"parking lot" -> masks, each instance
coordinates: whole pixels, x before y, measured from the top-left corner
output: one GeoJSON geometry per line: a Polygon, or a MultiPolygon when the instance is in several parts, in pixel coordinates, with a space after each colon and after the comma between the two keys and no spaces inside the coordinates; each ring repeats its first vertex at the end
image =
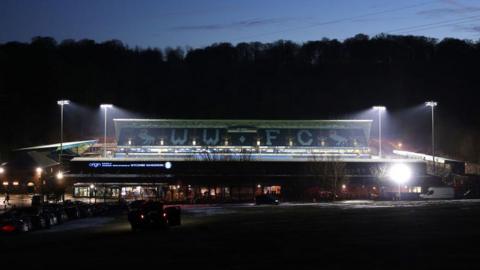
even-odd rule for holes
{"type": "Polygon", "coordinates": [[[182,226],[163,231],[153,231],[132,232],[125,215],[102,216],[76,220],[44,230],[22,234],[1,236],[0,248],[3,263],[17,265],[20,260],[24,266],[46,266],[55,263],[72,263],[85,266],[108,267],[153,263],[160,266],[176,267],[185,266],[216,269],[270,268],[280,266],[301,269],[339,268],[350,266],[375,269],[380,268],[397,269],[406,268],[465,267],[476,263],[480,238],[480,200],[455,200],[451,201],[378,202],[366,201],[351,201],[305,204],[285,203],[278,206],[256,206],[249,204],[227,205],[183,205],[182,226]]]}

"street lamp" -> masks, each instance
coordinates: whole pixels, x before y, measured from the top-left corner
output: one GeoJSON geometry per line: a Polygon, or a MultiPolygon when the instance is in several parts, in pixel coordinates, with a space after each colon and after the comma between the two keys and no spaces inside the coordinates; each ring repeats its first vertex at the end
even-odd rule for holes
{"type": "Polygon", "coordinates": [[[401,185],[404,184],[409,181],[412,175],[412,171],[410,167],[406,165],[401,163],[399,163],[392,165],[389,169],[388,174],[389,178],[398,184],[398,197],[400,200],[401,196],[401,185]]]}
{"type": "Polygon", "coordinates": [[[104,126],[104,157],[106,157],[107,147],[107,113],[108,109],[113,107],[113,105],[111,104],[102,104],[101,103],[100,108],[104,109],[105,114],[104,119],[105,117],[104,126]]]}
{"type": "Polygon", "coordinates": [[[386,110],[386,107],[384,106],[374,106],[373,109],[378,111],[378,116],[379,130],[378,128],[379,136],[379,156],[381,159],[382,155],[382,141],[381,143],[382,138],[382,134],[381,129],[382,131],[381,118],[381,113],[386,110]]]}
{"type": "Polygon", "coordinates": [[[434,121],[434,109],[438,104],[437,102],[433,101],[429,101],[425,102],[425,104],[427,107],[431,107],[431,129],[432,135],[431,133],[432,153],[433,168],[432,166],[433,173],[435,176],[435,137],[434,130],[435,132],[434,126],[435,128],[434,121]]]}
{"type": "Polygon", "coordinates": [[[68,100],[61,100],[57,101],[57,103],[60,107],[61,109],[61,120],[60,137],[60,141],[61,139],[60,146],[59,161],[60,165],[62,161],[61,160],[63,152],[63,124],[64,106],[70,104],[70,101],[68,100]]]}

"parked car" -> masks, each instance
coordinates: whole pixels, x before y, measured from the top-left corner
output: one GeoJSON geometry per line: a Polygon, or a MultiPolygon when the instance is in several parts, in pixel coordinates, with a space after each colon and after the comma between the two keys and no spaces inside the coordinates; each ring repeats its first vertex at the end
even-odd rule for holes
{"type": "Polygon", "coordinates": [[[129,208],[128,216],[128,220],[131,225],[132,230],[135,231],[141,229],[155,228],[159,229],[163,228],[163,229],[167,228],[171,226],[177,226],[181,224],[181,211],[180,207],[164,207],[163,203],[152,201],[133,201],[129,208]]]}
{"type": "Polygon", "coordinates": [[[266,204],[277,205],[279,204],[279,200],[273,196],[272,195],[264,194],[263,195],[259,195],[255,196],[255,204],[257,205],[266,204]]]}
{"type": "Polygon", "coordinates": [[[20,212],[16,211],[16,209],[12,209],[1,215],[0,216],[0,232],[3,233],[12,233],[27,232],[31,230],[32,228],[32,224],[29,218],[25,216],[22,216],[20,212]]]}
{"type": "Polygon", "coordinates": [[[92,206],[86,203],[79,201],[75,201],[74,203],[77,207],[79,211],[80,217],[85,218],[85,217],[89,217],[93,216],[93,210],[92,206]]]}
{"type": "Polygon", "coordinates": [[[92,215],[95,216],[100,216],[109,214],[110,206],[104,203],[98,203],[91,206],[92,215]]]}
{"type": "Polygon", "coordinates": [[[451,187],[429,187],[426,194],[420,194],[420,198],[425,199],[454,199],[455,197],[455,193],[453,188],[451,187]]]}
{"type": "Polygon", "coordinates": [[[37,207],[26,207],[22,208],[13,209],[18,212],[15,214],[23,218],[28,218],[30,221],[32,225],[32,229],[42,229],[49,228],[52,224],[51,216],[45,213],[41,208],[37,207]]]}
{"type": "Polygon", "coordinates": [[[56,218],[57,224],[61,224],[69,220],[68,215],[65,210],[64,206],[60,204],[44,204],[42,206],[44,210],[45,211],[53,214],[56,218]]]}
{"type": "Polygon", "coordinates": [[[76,204],[70,201],[65,201],[63,205],[63,207],[67,216],[69,220],[76,219],[80,218],[81,216],[80,210],[76,204]]]}

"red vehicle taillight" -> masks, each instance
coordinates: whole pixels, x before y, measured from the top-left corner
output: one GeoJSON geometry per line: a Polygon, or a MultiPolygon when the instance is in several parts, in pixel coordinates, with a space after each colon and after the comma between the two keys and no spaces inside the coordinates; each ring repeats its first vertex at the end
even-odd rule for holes
{"type": "Polygon", "coordinates": [[[4,232],[12,232],[16,230],[15,226],[9,225],[5,225],[1,227],[0,230],[4,232]]]}

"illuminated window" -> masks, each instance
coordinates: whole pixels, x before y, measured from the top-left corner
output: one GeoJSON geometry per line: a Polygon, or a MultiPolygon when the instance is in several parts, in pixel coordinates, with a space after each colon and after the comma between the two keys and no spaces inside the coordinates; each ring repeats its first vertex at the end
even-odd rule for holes
{"type": "Polygon", "coordinates": [[[422,187],[420,186],[413,186],[409,188],[408,191],[408,192],[417,193],[421,193],[422,191],[422,187]]]}

